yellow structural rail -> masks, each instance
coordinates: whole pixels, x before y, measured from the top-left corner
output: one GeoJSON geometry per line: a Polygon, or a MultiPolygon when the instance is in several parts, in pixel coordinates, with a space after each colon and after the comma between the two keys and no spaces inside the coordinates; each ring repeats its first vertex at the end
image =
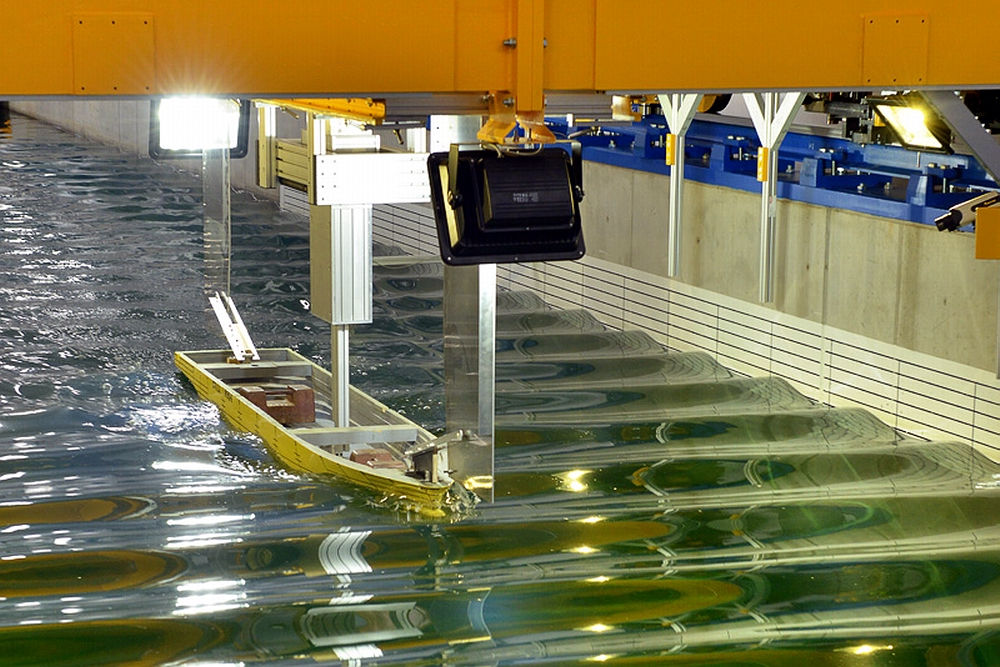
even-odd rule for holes
{"type": "Polygon", "coordinates": [[[6,2],[0,35],[0,96],[142,96],[189,93],[274,97],[365,97],[399,93],[494,93],[521,113],[541,110],[546,92],[587,91],[663,92],[667,91],[828,90],[937,87],[1000,87],[1000,21],[995,0],[951,4],[925,0],[842,0],[836,3],[806,3],[799,0],[681,2],[670,0],[383,0],[375,5],[341,0],[301,0],[291,5],[253,0],[47,0],[41,3],[6,2]]]}
{"type": "Polygon", "coordinates": [[[288,110],[347,119],[372,124],[377,124],[383,121],[386,115],[385,102],[368,98],[326,99],[318,98],[301,99],[289,98],[287,99],[255,99],[256,104],[266,104],[288,110]]]}

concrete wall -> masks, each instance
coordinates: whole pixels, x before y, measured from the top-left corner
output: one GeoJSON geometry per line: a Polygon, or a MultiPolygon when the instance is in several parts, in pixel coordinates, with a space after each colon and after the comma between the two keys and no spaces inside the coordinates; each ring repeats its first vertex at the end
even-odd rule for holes
{"type": "MultiPolygon", "coordinates": [[[[971,234],[939,232],[933,227],[782,200],[778,211],[775,310],[933,356],[990,371],[997,369],[997,310],[1000,270],[996,262],[974,260],[974,239],[971,234]]],[[[760,199],[759,195],[689,181],[685,186],[680,281],[750,303],[757,300],[760,199]]],[[[588,162],[584,172],[585,198],[583,216],[589,255],[656,275],[666,276],[668,177],[588,162]]]]}

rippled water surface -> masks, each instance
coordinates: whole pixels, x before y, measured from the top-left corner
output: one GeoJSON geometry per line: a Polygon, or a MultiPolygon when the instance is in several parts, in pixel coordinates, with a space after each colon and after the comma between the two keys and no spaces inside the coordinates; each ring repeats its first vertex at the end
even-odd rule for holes
{"type": "MultiPolygon", "coordinates": [[[[499,298],[497,502],[437,524],[397,514],[335,480],[306,478],[279,469],[254,437],[232,431],[173,369],[172,351],[221,346],[202,300],[201,188],[198,179],[14,116],[13,133],[0,141],[0,664],[314,663],[448,665],[578,664],[665,665],[1000,665],[1000,469],[961,443],[930,443],[902,436],[862,411],[818,406],[778,379],[735,376],[702,353],[667,352],[641,333],[607,331],[585,312],[551,310],[533,293],[504,293],[499,298]]],[[[375,324],[355,330],[352,350],[356,384],[430,428],[442,429],[440,267],[403,263],[376,269],[375,324]]],[[[290,346],[324,364],[327,360],[329,329],[308,314],[307,222],[243,195],[234,198],[233,292],[260,346],[290,346]]]]}

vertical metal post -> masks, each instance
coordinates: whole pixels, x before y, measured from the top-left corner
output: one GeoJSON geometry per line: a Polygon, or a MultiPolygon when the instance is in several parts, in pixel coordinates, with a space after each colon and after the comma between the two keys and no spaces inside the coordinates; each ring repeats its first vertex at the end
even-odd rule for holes
{"type": "Polygon", "coordinates": [[[349,325],[331,325],[331,372],[332,376],[331,389],[331,417],[337,427],[350,427],[350,378],[349,355],[349,325]]]}
{"type": "Polygon", "coordinates": [[[313,158],[309,170],[307,188],[310,204],[316,204],[315,155],[325,155],[327,151],[327,136],[328,120],[311,113],[307,113],[307,146],[309,153],[313,158]]]}
{"type": "Polygon", "coordinates": [[[446,428],[449,432],[459,430],[474,433],[484,445],[453,444],[449,450],[449,467],[455,470],[459,482],[475,479],[477,483],[468,485],[485,500],[491,502],[493,498],[492,478],[493,474],[496,297],[497,271],[495,263],[469,267],[444,267],[444,352],[446,428]]]}
{"type": "Polygon", "coordinates": [[[680,273],[681,257],[682,206],[684,175],[684,149],[686,133],[703,96],[702,94],[672,94],[658,96],[670,133],[667,137],[667,149],[666,161],[671,167],[669,186],[667,275],[674,278],[680,273]]]}
{"type": "MultiPolygon", "coordinates": [[[[495,398],[495,336],[497,269],[495,264],[464,267],[444,266],[444,358],[446,427],[448,431],[462,430],[477,435],[480,443],[456,442],[449,445],[448,464],[456,479],[489,503],[493,501],[493,461],[495,398]]],[[[452,143],[474,142],[482,121],[479,117],[433,116],[431,120],[430,150],[447,150],[452,143]]]]}
{"type": "Polygon", "coordinates": [[[743,97],[761,143],[758,159],[758,179],[762,184],[760,236],[759,287],[759,300],[763,303],[773,302],[775,289],[774,262],[778,151],[777,150],[804,98],[804,93],[794,92],[781,94],[770,92],[759,95],[754,93],[744,93],[743,97]]]}
{"type": "MultiPolygon", "coordinates": [[[[758,166],[759,171],[763,168],[761,208],[759,274],[759,300],[765,304],[774,301],[774,290],[775,282],[773,266],[774,262],[776,189],[777,165],[777,152],[770,134],[765,134],[761,141],[767,144],[762,156],[763,160],[758,166]]],[[[773,123],[777,97],[776,93],[763,93],[763,116],[768,127],[773,123]]]]}
{"type": "Polygon", "coordinates": [[[258,171],[257,184],[263,188],[274,188],[276,179],[276,156],[277,140],[276,117],[276,107],[268,104],[261,104],[258,108],[258,171]]]}
{"type": "Polygon", "coordinates": [[[223,149],[203,150],[202,168],[204,237],[205,294],[212,295],[217,291],[229,294],[230,288],[231,246],[230,155],[228,150],[223,149]]]}
{"type": "Polygon", "coordinates": [[[773,302],[775,287],[774,263],[776,204],[777,152],[768,150],[765,160],[766,179],[762,183],[759,270],[759,300],[763,303],[773,302]]]}
{"type": "Polygon", "coordinates": [[[307,138],[309,154],[313,157],[309,170],[308,193],[310,204],[310,260],[311,290],[315,314],[331,323],[331,419],[340,427],[350,427],[349,321],[370,321],[371,306],[370,207],[333,207],[316,205],[316,167],[315,156],[325,155],[327,151],[328,120],[310,113],[307,116],[307,138]],[[359,264],[368,268],[356,277],[354,268],[359,264]],[[354,289],[355,278],[361,281],[361,289],[354,289]],[[355,208],[362,211],[360,215],[355,215],[355,208]]]}
{"type": "Polygon", "coordinates": [[[372,205],[344,206],[315,206],[310,207],[310,273],[312,310],[315,315],[331,324],[331,417],[340,428],[350,426],[349,325],[372,322],[372,238],[371,231],[372,205]]]}
{"type": "Polygon", "coordinates": [[[678,134],[671,147],[673,153],[669,185],[668,222],[668,236],[669,242],[667,269],[667,277],[677,277],[680,270],[681,261],[682,205],[684,170],[684,154],[685,134],[678,134]]]}

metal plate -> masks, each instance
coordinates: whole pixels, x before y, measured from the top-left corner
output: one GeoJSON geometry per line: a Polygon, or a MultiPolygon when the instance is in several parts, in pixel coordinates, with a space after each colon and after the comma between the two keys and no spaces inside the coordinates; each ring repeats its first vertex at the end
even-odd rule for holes
{"type": "Polygon", "coordinates": [[[919,85],[927,81],[929,22],[927,14],[883,13],[864,15],[863,72],[863,81],[874,86],[919,85]]]}
{"type": "Polygon", "coordinates": [[[430,189],[427,174],[427,153],[365,153],[321,155],[316,157],[316,204],[336,206],[370,204],[419,203],[430,201],[430,189]]]}
{"type": "Polygon", "coordinates": [[[152,14],[114,13],[95,13],[91,14],[77,14],[72,17],[73,30],[74,86],[77,94],[94,95],[147,95],[156,90],[154,23],[152,14]]]}

